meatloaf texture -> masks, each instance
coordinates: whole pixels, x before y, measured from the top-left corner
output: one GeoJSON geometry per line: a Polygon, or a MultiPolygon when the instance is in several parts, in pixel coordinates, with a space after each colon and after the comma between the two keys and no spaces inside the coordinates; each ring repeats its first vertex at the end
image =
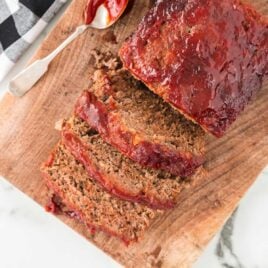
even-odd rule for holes
{"type": "Polygon", "coordinates": [[[141,83],[136,80],[125,70],[120,69],[118,70],[99,70],[95,72],[91,88],[83,93],[76,103],[75,114],[87,122],[93,128],[99,132],[103,139],[128,157],[145,167],[155,168],[170,172],[172,174],[185,177],[193,174],[196,169],[204,162],[204,131],[197,125],[188,120],[178,112],[173,109],[158,96],[150,91],[141,83]]]}
{"type": "Polygon", "coordinates": [[[109,144],[105,142],[97,132],[89,126],[81,119],[73,116],[69,121],[64,124],[62,131],[62,142],[74,156],[78,160],[84,165],[89,175],[97,181],[109,192],[116,196],[129,201],[143,203],[153,208],[165,209],[174,207],[181,191],[183,189],[195,181],[196,178],[200,179],[203,174],[203,169],[199,168],[197,172],[192,176],[186,179],[160,170],[144,168],[137,163],[126,157],[109,144]]]}
{"type": "Polygon", "coordinates": [[[124,65],[134,76],[142,81],[153,91],[189,118],[198,123],[206,130],[218,137],[222,136],[249,102],[255,97],[268,73],[268,21],[250,7],[235,0],[160,0],[146,15],[139,25],[137,29],[126,41],[121,48],[119,53],[124,65]]]}
{"type": "Polygon", "coordinates": [[[120,238],[126,243],[137,240],[142,237],[144,232],[149,226],[152,221],[161,211],[155,211],[145,206],[135,203],[128,202],[117,198],[104,191],[98,183],[88,175],[84,168],[66,149],[61,143],[55,149],[42,169],[44,177],[49,188],[59,196],[64,205],[68,207],[87,227],[102,231],[120,238]]]}

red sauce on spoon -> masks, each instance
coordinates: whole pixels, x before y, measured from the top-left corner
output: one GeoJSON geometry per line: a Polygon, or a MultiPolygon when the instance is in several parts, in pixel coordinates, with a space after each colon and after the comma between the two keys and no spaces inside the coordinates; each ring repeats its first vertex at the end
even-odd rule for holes
{"type": "Polygon", "coordinates": [[[86,7],[84,12],[85,22],[87,24],[91,24],[94,19],[98,8],[103,4],[106,8],[108,10],[109,16],[107,24],[108,23],[112,23],[110,22],[114,21],[121,15],[125,8],[128,2],[128,0],[89,0],[86,7]]]}

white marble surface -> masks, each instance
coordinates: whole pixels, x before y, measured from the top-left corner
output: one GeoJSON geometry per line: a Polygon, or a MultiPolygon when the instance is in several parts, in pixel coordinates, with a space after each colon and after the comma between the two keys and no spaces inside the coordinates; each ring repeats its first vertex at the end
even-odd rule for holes
{"type": "Polygon", "coordinates": [[[222,230],[220,231],[210,243],[205,251],[193,267],[195,268],[218,268],[222,267],[229,268],[268,268],[268,211],[267,207],[268,197],[268,166],[260,175],[240,203],[237,209],[226,223],[222,230]]]}
{"type": "MultiPolygon", "coordinates": [[[[83,238],[53,216],[47,213],[38,205],[29,198],[9,184],[4,178],[0,177],[0,268],[33,268],[62,267],[67,268],[76,267],[83,268],[96,267],[100,268],[113,267],[120,267],[113,260],[89,243],[83,238]]],[[[193,267],[198,268],[268,268],[268,211],[267,207],[268,201],[268,166],[258,178],[256,182],[241,202],[236,212],[228,221],[224,227],[215,237],[210,243],[205,251],[193,267]]],[[[21,70],[46,35],[61,15],[63,11],[52,21],[48,27],[29,50],[24,55],[4,81],[0,83],[0,97],[6,92],[8,82],[15,74],[21,70]]]]}

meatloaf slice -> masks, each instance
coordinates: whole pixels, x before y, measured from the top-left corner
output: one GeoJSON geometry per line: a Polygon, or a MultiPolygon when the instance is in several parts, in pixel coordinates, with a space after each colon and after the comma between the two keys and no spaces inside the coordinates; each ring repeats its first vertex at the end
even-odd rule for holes
{"type": "Polygon", "coordinates": [[[143,203],[153,208],[166,209],[174,206],[181,190],[188,185],[197,177],[202,176],[202,168],[197,173],[190,178],[185,179],[160,170],[142,168],[139,164],[124,156],[112,146],[104,141],[98,133],[87,125],[82,119],[74,117],[64,124],[62,131],[62,140],[64,144],[73,155],[78,160],[84,165],[91,177],[95,179],[108,191],[114,195],[126,200],[130,201],[143,203]]]}
{"type": "Polygon", "coordinates": [[[260,90],[263,80],[268,75],[268,22],[250,7],[235,0],[167,0],[158,2],[143,19],[136,30],[122,46],[119,53],[124,65],[134,76],[142,81],[153,91],[189,118],[198,123],[206,130],[218,137],[222,136],[249,102],[256,94],[260,90]]]}
{"type": "Polygon", "coordinates": [[[73,157],[61,143],[55,149],[48,160],[42,168],[42,172],[49,188],[53,190],[60,198],[62,203],[68,207],[76,216],[90,228],[103,231],[111,235],[117,236],[127,243],[141,238],[144,232],[148,227],[153,219],[161,212],[155,211],[145,206],[139,204],[121,200],[109,194],[93,179],[87,173],[82,165],[77,161],[73,157]]]}
{"type": "Polygon", "coordinates": [[[204,132],[199,126],[186,119],[157,96],[143,86],[142,83],[138,82],[125,70],[109,70],[111,71],[100,70],[96,71],[93,80],[93,84],[89,91],[85,91],[76,103],[75,114],[87,122],[93,128],[97,130],[105,141],[113,146],[125,155],[145,167],[160,169],[167,171],[175,175],[187,177],[192,174],[204,161],[204,132]]]}

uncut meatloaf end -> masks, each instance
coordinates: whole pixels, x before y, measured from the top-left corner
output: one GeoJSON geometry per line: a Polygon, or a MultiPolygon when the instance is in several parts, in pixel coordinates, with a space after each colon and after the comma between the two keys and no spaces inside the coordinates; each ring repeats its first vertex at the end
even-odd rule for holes
{"type": "Polygon", "coordinates": [[[126,156],[137,162],[143,166],[163,170],[175,175],[186,177],[192,175],[197,168],[204,162],[204,132],[200,127],[189,120],[173,109],[158,96],[146,89],[144,85],[136,80],[127,71],[120,69],[115,70],[97,70],[93,77],[93,83],[90,89],[82,94],[78,100],[75,107],[75,114],[87,122],[92,128],[96,129],[105,141],[113,146],[126,156]]]}
{"type": "Polygon", "coordinates": [[[162,211],[155,211],[145,206],[139,204],[121,200],[107,193],[95,180],[90,177],[83,167],[68,151],[62,144],[58,144],[46,163],[42,166],[42,172],[45,180],[49,188],[60,198],[62,203],[75,214],[77,218],[85,224],[88,228],[103,231],[110,235],[115,236],[121,239],[126,243],[136,241],[142,237],[145,231],[153,220],[162,211]]]}
{"type": "Polygon", "coordinates": [[[158,2],[145,16],[134,33],[128,38],[121,48],[119,53],[124,66],[138,79],[142,81],[154,92],[159,95],[167,102],[186,116],[199,124],[207,131],[218,137],[222,136],[248,104],[256,95],[261,88],[264,79],[268,76],[268,20],[260,15],[252,8],[236,0],[167,0],[158,2]]]}
{"type": "Polygon", "coordinates": [[[104,141],[99,134],[84,121],[77,117],[72,117],[69,121],[64,123],[62,130],[62,142],[74,156],[78,160],[84,165],[89,175],[97,181],[110,193],[118,197],[126,200],[145,204],[153,208],[166,209],[174,207],[181,191],[183,189],[193,182],[198,178],[202,178],[204,170],[200,167],[195,174],[188,178],[183,178],[157,169],[144,168],[137,163],[126,157],[109,144],[104,141]]]}

